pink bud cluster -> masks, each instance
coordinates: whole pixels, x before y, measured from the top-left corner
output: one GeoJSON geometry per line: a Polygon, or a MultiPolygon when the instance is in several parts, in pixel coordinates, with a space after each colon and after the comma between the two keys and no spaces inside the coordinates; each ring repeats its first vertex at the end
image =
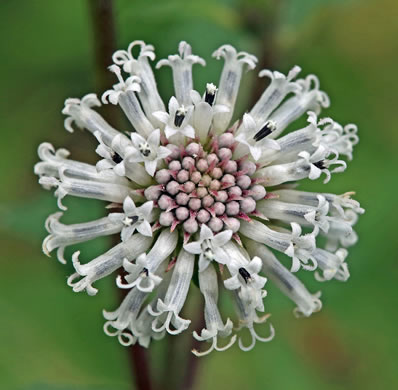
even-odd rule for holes
{"type": "Polygon", "coordinates": [[[251,177],[257,169],[256,165],[252,162],[242,159],[235,161],[232,157],[235,140],[232,133],[224,133],[218,137],[214,138],[207,153],[197,142],[192,142],[182,149],[170,144],[168,146],[172,153],[167,157],[168,168],[157,170],[155,178],[159,185],[152,186],[145,190],[145,195],[148,200],[153,200],[162,211],[159,218],[159,224],[163,226],[170,226],[173,231],[177,225],[182,224],[184,231],[188,234],[196,233],[202,224],[206,224],[214,232],[228,229],[237,232],[240,227],[240,219],[249,219],[248,215],[255,213],[256,201],[264,198],[266,192],[263,186],[255,183],[251,177]]]}

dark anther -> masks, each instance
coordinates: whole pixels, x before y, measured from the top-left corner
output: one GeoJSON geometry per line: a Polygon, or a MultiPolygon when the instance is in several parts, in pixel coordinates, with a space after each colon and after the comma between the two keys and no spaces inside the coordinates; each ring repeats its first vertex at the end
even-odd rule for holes
{"type": "Polygon", "coordinates": [[[185,117],[185,115],[183,114],[181,114],[177,111],[175,115],[174,124],[176,127],[180,127],[181,126],[183,121],[185,117]]]}
{"type": "Polygon", "coordinates": [[[121,163],[123,161],[122,157],[117,153],[115,151],[112,157],[112,160],[117,164],[121,163]]]}
{"type": "Polygon", "coordinates": [[[312,164],[314,165],[318,168],[321,169],[321,170],[326,168],[324,161],[325,160],[320,160],[322,161],[319,161],[315,163],[312,164]]]}
{"type": "Polygon", "coordinates": [[[268,122],[254,135],[253,139],[257,142],[261,140],[267,136],[272,133],[273,129],[270,125],[270,123],[268,122]]]}
{"type": "Polygon", "coordinates": [[[138,221],[139,217],[137,216],[130,216],[132,217],[128,217],[132,220],[132,224],[134,224],[138,221]]]}
{"type": "Polygon", "coordinates": [[[141,152],[143,156],[148,157],[150,155],[151,151],[148,149],[146,149],[141,152]]]}
{"type": "Polygon", "coordinates": [[[145,274],[145,276],[148,276],[149,272],[147,268],[144,267],[142,271],[142,274],[145,274]]]}
{"type": "Polygon", "coordinates": [[[240,274],[243,278],[246,284],[247,284],[250,279],[251,281],[251,276],[249,272],[244,268],[242,267],[243,268],[239,268],[239,272],[240,274]]]}
{"type": "Polygon", "coordinates": [[[213,105],[217,89],[215,85],[211,83],[209,84],[207,84],[206,87],[205,102],[209,104],[211,106],[213,105]]]}
{"type": "Polygon", "coordinates": [[[215,94],[212,94],[208,92],[206,92],[205,98],[205,102],[206,102],[211,106],[213,105],[215,97],[215,94]]]}

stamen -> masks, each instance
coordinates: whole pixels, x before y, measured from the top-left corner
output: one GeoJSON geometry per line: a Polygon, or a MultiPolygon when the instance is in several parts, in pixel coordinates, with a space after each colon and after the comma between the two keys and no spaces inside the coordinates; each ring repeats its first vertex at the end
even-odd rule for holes
{"type": "Polygon", "coordinates": [[[121,163],[123,160],[123,159],[118,153],[114,152],[114,154],[112,156],[112,160],[117,164],[121,163]]]}
{"type": "Polygon", "coordinates": [[[144,143],[140,143],[139,146],[139,150],[141,154],[145,157],[148,157],[151,153],[151,149],[148,143],[146,142],[144,143]]]}
{"type": "Polygon", "coordinates": [[[243,267],[239,268],[239,273],[243,278],[246,284],[250,281],[251,281],[251,277],[250,273],[244,268],[243,267]]]}
{"type": "Polygon", "coordinates": [[[123,222],[126,226],[130,226],[136,223],[138,220],[139,219],[138,216],[132,216],[130,217],[126,216],[123,221],[123,222]]]}
{"type": "Polygon", "coordinates": [[[217,91],[217,87],[212,83],[208,83],[206,86],[205,102],[206,102],[211,106],[213,105],[215,97],[217,91]]]}
{"type": "Polygon", "coordinates": [[[144,276],[148,277],[149,273],[148,269],[144,267],[141,273],[141,275],[146,275],[144,276]]]}
{"type": "Polygon", "coordinates": [[[205,249],[204,254],[204,255],[207,259],[212,260],[214,259],[214,254],[212,250],[209,247],[205,249]]]}
{"type": "Polygon", "coordinates": [[[271,121],[267,121],[263,127],[254,135],[253,139],[257,142],[261,140],[270,134],[276,129],[276,125],[275,122],[271,121]]]}
{"type": "Polygon", "coordinates": [[[324,160],[320,160],[322,161],[319,161],[315,163],[312,164],[314,165],[318,168],[321,169],[321,170],[326,168],[326,166],[324,160]]]}
{"type": "Polygon", "coordinates": [[[178,108],[175,114],[174,124],[176,127],[180,127],[182,124],[184,119],[187,112],[187,109],[186,109],[183,104],[182,106],[178,108]]]}

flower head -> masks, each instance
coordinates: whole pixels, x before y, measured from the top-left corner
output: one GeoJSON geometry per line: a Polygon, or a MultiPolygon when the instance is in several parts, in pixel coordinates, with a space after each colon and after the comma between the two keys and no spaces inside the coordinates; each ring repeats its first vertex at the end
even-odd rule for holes
{"type": "Polygon", "coordinates": [[[274,338],[274,329],[271,324],[264,334],[259,325],[268,321],[269,315],[265,313],[266,284],[269,280],[297,305],[294,311],[297,316],[308,316],[321,309],[320,293],[310,293],[296,275],[299,270],[315,271],[315,280],[348,280],[347,250],[358,238],[353,227],[363,210],[349,191],[342,195],[300,191],[295,183],[303,179],[317,180],[324,173],[328,182],[335,173],[343,172],[348,165],[341,157],[351,160],[358,140],[356,125],[342,126],[330,118],[317,118],[322,109],[331,103],[314,75],[298,78],[301,69],[295,65],[286,76],[277,71],[263,70],[258,75],[269,77],[271,81],[256,104],[235,123],[230,123],[244,72],[255,69],[257,58],[225,44],[213,53],[213,57],[225,59],[218,86],[210,82],[194,90],[192,71],[193,64],[205,65],[205,61],[192,53],[191,45],[180,42],[177,54],[159,61],[156,67],[171,66],[175,96],[170,98],[167,111],[159,94],[150,61],[155,59],[154,47],[141,41],[133,41],[127,49],[116,51],[110,68],[119,82],[102,95],[102,102],[120,106],[133,127],[130,135],[115,129],[94,109],[102,104],[94,93],[79,99],[67,99],[64,106],[65,128],[72,133],[74,126],[90,131],[98,144],[96,150],[101,159],[94,165],[71,160],[67,151],[43,142],[38,151],[41,161],[34,166],[40,184],[46,189],[56,188],[59,209],[66,210],[61,200],[67,195],[108,201],[109,214],[97,220],[68,225],[61,222],[61,211],[49,216],[46,222],[47,236],[43,243],[43,251],[48,255],[56,249],[58,259],[64,264],[67,260],[66,247],[108,235],[120,235],[120,242],[99,256],[81,265],[78,251],[71,256],[75,271],[66,282],[76,292],[98,293],[94,283],[118,270],[124,272],[115,279],[118,288],[130,290],[115,312],[104,312],[106,335],[117,337],[122,345],[139,344],[146,347],[166,334],[177,335],[190,327],[191,319],[182,317],[182,310],[190,290],[197,284],[203,297],[205,326],[200,332],[192,332],[195,339],[209,343],[209,348],[192,351],[198,356],[227,349],[236,343],[244,351],[252,349],[257,341],[266,342],[274,338]],[[225,318],[218,305],[219,289],[225,289],[236,305],[236,318],[225,318]],[[303,115],[307,116],[307,125],[299,129],[294,121],[303,115]],[[244,342],[240,332],[248,332],[250,343],[244,342]],[[139,55],[134,57],[131,50],[139,46],[139,55]],[[289,124],[293,131],[283,134],[289,124]]]}

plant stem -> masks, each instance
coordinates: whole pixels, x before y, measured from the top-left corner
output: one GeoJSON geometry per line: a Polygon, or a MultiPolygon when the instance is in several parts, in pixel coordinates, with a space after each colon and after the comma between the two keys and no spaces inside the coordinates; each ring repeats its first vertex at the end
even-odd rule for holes
{"type": "MultiPolygon", "coordinates": [[[[187,363],[181,387],[180,390],[189,390],[193,388],[198,373],[200,358],[194,355],[191,351],[194,349],[199,349],[200,342],[193,337],[188,354],[187,358],[187,363]]],[[[199,314],[194,325],[194,329],[199,333],[205,326],[205,322],[203,314],[204,310],[204,304],[202,300],[197,310],[199,314]]]]}
{"type": "MultiPolygon", "coordinates": [[[[114,76],[106,69],[112,62],[112,55],[116,48],[116,37],[113,6],[113,0],[88,0],[89,10],[92,25],[94,50],[97,87],[98,91],[103,91],[109,88],[114,82],[114,76]]],[[[129,357],[131,362],[134,380],[135,380],[135,388],[139,390],[153,390],[151,380],[150,369],[146,350],[137,344],[129,348],[129,357]]],[[[117,125],[120,121],[119,112],[111,105],[104,106],[104,115],[107,120],[111,121],[113,125],[117,125]]],[[[115,237],[113,244],[119,243],[119,237],[115,237]]],[[[124,290],[122,293],[124,299],[124,290]]]]}

